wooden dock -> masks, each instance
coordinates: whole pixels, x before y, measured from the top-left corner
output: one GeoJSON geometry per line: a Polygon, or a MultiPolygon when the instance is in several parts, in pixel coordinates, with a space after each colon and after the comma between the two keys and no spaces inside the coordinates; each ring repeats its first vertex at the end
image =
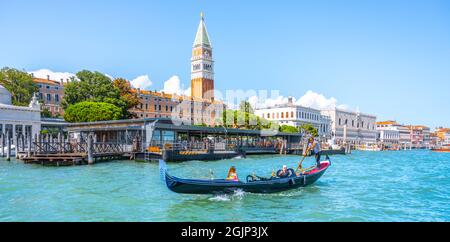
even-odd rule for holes
{"type": "Polygon", "coordinates": [[[96,138],[92,135],[90,135],[85,139],[71,140],[60,134],[57,138],[46,135],[36,135],[34,140],[30,137],[18,136],[16,139],[16,157],[28,164],[38,164],[46,166],[68,166],[92,164],[109,160],[128,159],[135,158],[133,146],[122,143],[112,142],[95,142],[96,138]]]}

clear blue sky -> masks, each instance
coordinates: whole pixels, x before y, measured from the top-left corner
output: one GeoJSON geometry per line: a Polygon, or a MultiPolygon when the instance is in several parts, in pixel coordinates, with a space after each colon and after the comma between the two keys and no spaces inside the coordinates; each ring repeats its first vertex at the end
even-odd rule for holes
{"type": "Polygon", "coordinates": [[[82,69],[97,70],[112,75],[131,79],[147,73],[154,83],[155,89],[161,89],[163,82],[177,74],[185,85],[189,85],[191,47],[199,20],[199,11],[204,11],[209,34],[213,45],[216,63],[216,87],[221,90],[232,89],[278,89],[282,95],[300,97],[309,89],[338,99],[339,104],[347,104],[353,107],[359,106],[361,111],[377,115],[380,119],[395,119],[402,123],[425,124],[433,128],[438,125],[450,126],[450,1],[414,0],[296,1],[239,1],[235,0],[209,1],[188,0],[142,1],[116,1],[112,0],[78,1],[63,0],[15,1],[0,0],[0,66],[9,66],[30,71],[43,68],[59,71],[77,72],[82,69]]]}

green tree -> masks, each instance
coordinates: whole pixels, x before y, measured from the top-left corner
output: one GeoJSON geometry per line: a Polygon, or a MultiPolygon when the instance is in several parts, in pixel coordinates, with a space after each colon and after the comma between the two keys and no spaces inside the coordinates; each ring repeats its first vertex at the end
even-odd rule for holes
{"type": "Polygon", "coordinates": [[[19,106],[28,106],[31,99],[34,93],[38,91],[38,87],[33,81],[31,76],[27,72],[18,70],[13,68],[5,67],[0,70],[0,85],[4,86],[12,95],[12,104],[19,106]]]}
{"type": "Polygon", "coordinates": [[[113,82],[114,87],[118,89],[120,94],[120,98],[126,103],[126,109],[124,109],[123,117],[126,118],[132,118],[133,116],[128,110],[133,109],[131,108],[135,107],[140,104],[140,100],[136,92],[134,92],[132,88],[130,83],[125,79],[121,78],[116,78],[113,82]]]}
{"type": "Polygon", "coordinates": [[[75,78],[70,83],[65,86],[65,94],[62,103],[63,108],[66,109],[71,105],[86,101],[93,102],[102,102],[112,104],[121,109],[121,114],[120,118],[128,118],[132,115],[128,111],[132,103],[122,98],[120,89],[114,85],[112,80],[105,75],[99,72],[93,72],[84,70],[77,73],[75,78]]]}
{"type": "Polygon", "coordinates": [[[81,102],[70,106],[65,110],[64,119],[68,122],[93,122],[97,121],[118,120],[122,117],[122,110],[118,107],[114,105],[109,103],[99,102],[81,102]]]}
{"type": "Polygon", "coordinates": [[[318,137],[318,129],[317,129],[311,124],[304,124],[299,127],[300,129],[300,130],[304,131],[309,134],[313,136],[314,137],[318,137]]]}
{"type": "Polygon", "coordinates": [[[279,128],[280,132],[289,133],[298,133],[299,131],[299,129],[293,126],[287,125],[283,125],[279,128]]]}

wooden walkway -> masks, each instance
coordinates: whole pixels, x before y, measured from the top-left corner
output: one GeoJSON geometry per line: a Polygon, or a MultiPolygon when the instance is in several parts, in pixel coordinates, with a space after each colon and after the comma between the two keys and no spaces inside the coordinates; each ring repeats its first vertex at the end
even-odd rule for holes
{"type": "Polygon", "coordinates": [[[38,135],[34,140],[30,139],[22,140],[22,142],[18,142],[17,153],[16,157],[22,160],[27,164],[38,164],[46,166],[67,166],[92,164],[109,160],[126,159],[134,156],[133,153],[133,146],[124,143],[102,142],[94,142],[95,138],[91,135],[84,140],[74,140],[64,139],[61,135],[56,139],[46,136],[38,135]]]}

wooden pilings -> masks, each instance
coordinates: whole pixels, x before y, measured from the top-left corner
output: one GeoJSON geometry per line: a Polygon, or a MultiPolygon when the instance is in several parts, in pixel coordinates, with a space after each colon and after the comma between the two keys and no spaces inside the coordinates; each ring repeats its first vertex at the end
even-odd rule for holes
{"type": "Polygon", "coordinates": [[[9,161],[11,160],[11,142],[10,131],[9,131],[7,132],[6,133],[7,138],[6,140],[7,144],[6,145],[7,149],[6,156],[6,160],[9,161]]]}
{"type": "Polygon", "coordinates": [[[93,149],[93,137],[90,133],[90,135],[88,135],[87,145],[87,149],[88,163],[89,165],[94,164],[93,149]]]}
{"type": "Polygon", "coordinates": [[[1,157],[4,157],[5,155],[5,136],[4,134],[0,134],[1,140],[1,145],[0,143],[1,147],[1,157]]]}

